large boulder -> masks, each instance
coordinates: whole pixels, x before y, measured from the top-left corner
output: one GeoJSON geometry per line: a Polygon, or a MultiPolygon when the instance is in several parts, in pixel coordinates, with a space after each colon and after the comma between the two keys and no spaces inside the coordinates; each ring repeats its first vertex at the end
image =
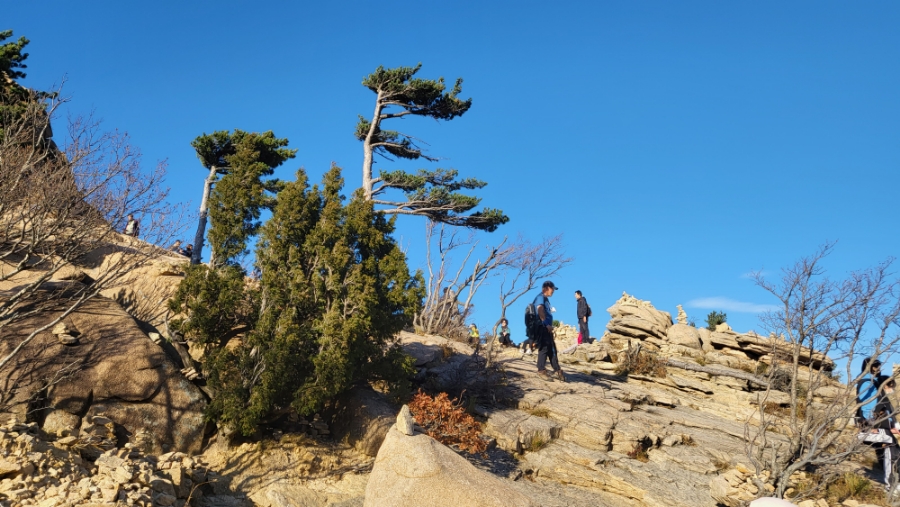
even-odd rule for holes
{"type": "Polygon", "coordinates": [[[345,441],[361,453],[372,457],[376,456],[388,431],[395,419],[396,408],[388,402],[385,395],[379,393],[368,387],[356,387],[339,397],[335,404],[334,414],[328,414],[333,422],[330,429],[336,440],[345,441]]]}
{"type": "Polygon", "coordinates": [[[530,507],[537,506],[531,500],[494,475],[476,468],[465,459],[427,435],[422,434],[406,435],[395,424],[389,431],[379,451],[366,488],[364,507],[506,507],[530,507]]]}
{"type": "Polygon", "coordinates": [[[700,334],[696,328],[685,324],[673,324],[667,331],[667,340],[671,343],[695,349],[702,349],[702,344],[700,338],[700,334]]]}
{"type": "MultiPolygon", "coordinates": [[[[187,380],[159,346],[151,341],[141,330],[133,318],[114,301],[98,295],[63,320],[67,326],[78,331],[78,345],[64,345],[49,331],[38,334],[33,341],[20,352],[1,374],[18,383],[19,387],[8,410],[24,420],[29,410],[29,400],[47,387],[43,379],[52,378],[58,379],[46,390],[44,424],[50,433],[59,433],[71,426],[79,415],[105,415],[116,425],[116,434],[120,441],[128,441],[139,433],[148,437],[146,449],[158,452],[177,451],[195,453],[200,452],[205,425],[203,414],[207,401],[200,389],[187,380]]],[[[58,313],[46,312],[17,322],[0,344],[0,353],[5,355],[23,338],[57,317],[58,313]]]]}
{"type": "Polygon", "coordinates": [[[658,310],[648,301],[640,300],[624,292],[623,295],[614,305],[607,309],[612,319],[629,316],[632,316],[649,322],[655,325],[663,331],[667,330],[672,324],[672,319],[670,313],[658,310]]]}

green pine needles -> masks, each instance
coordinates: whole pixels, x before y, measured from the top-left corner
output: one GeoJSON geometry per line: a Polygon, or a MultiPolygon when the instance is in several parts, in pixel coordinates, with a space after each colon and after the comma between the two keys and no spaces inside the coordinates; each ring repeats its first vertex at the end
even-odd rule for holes
{"type": "Polygon", "coordinates": [[[272,131],[261,133],[250,133],[236,129],[232,132],[222,131],[201,135],[192,142],[198,157],[209,175],[205,182],[192,261],[199,264],[208,214],[210,221],[210,229],[207,238],[211,246],[210,266],[216,266],[235,262],[245,253],[248,240],[257,234],[261,224],[259,220],[262,209],[271,209],[275,201],[274,195],[284,186],[278,179],[270,178],[276,168],[287,160],[295,157],[297,150],[286,148],[288,140],[284,138],[277,138],[272,131]]]}
{"type": "Polygon", "coordinates": [[[727,318],[726,313],[722,312],[713,311],[708,314],[706,319],[707,325],[707,329],[711,331],[715,331],[717,325],[721,324],[726,322],[727,318]]]}
{"type": "Polygon", "coordinates": [[[355,131],[355,137],[364,144],[363,177],[364,197],[379,206],[378,212],[384,214],[419,215],[438,222],[484,230],[491,232],[509,220],[500,209],[487,208],[472,212],[481,203],[479,198],[459,191],[483,188],[488,183],[474,178],[457,180],[457,171],[452,169],[419,170],[413,174],[402,170],[380,171],[378,177],[373,177],[374,155],[378,154],[389,160],[396,158],[437,162],[437,158],[427,155],[411,135],[381,128],[384,121],[412,115],[442,120],[452,120],[468,111],[472,103],[471,99],[461,99],[462,79],[458,79],[448,91],[443,78],[435,80],[414,77],[421,68],[421,63],[415,67],[400,67],[392,69],[381,67],[364,79],[362,84],[376,94],[375,112],[370,120],[360,115],[355,131]],[[391,190],[404,192],[406,200],[395,200],[385,196],[391,190]]]}
{"type": "Polygon", "coordinates": [[[296,181],[284,184],[272,206],[272,216],[261,228],[256,253],[257,267],[261,275],[258,281],[244,280],[239,268],[231,263],[216,269],[195,265],[170,303],[170,310],[188,316],[172,324],[188,338],[206,347],[205,369],[215,394],[209,408],[209,416],[246,435],[253,433],[262,419],[274,409],[292,406],[301,414],[310,414],[322,408],[325,402],[360,382],[380,380],[401,388],[413,371],[409,360],[392,341],[394,335],[412,322],[412,316],[420,309],[424,284],[421,273],[410,274],[404,254],[392,237],[394,223],[375,211],[359,191],[347,202],[341,191],[344,184],[340,168],[334,167],[325,175],[321,186],[309,186],[304,171],[298,171],[296,181]],[[222,339],[242,332],[243,339],[222,339]]]}

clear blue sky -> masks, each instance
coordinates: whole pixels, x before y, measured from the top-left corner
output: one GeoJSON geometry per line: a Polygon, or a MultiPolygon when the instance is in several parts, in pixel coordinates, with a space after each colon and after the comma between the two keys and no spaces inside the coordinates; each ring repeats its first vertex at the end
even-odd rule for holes
{"type": "MultiPolygon", "coordinates": [[[[376,67],[423,64],[422,77],[465,78],[463,95],[473,97],[473,107],[464,117],[442,124],[420,119],[405,121],[402,129],[430,142],[430,153],[447,159],[440,164],[488,181],[483,203],[506,211],[512,220],[486,241],[521,232],[534,239],[563,232],[575,263],[553,281],[564,289],[554,300],[560,320],[574,322],[574,289],[583,289],[595,312],[592,334],[601,335],[607,307],[625,290],[672,313],[680,302],[699,323],[711,309],[724,310],[736,330],[760,329],[754,311],[775,301],[743,275],[754,269],[776,272],[827,240],[840,240],[827,265],[835,276],[899,253],[896,194],[900,177],[900,4],[893,2],[495,2],[120,2],[21,1],[4,4],[2,26],[30,39],[26,85],[43,90],[65,77],[72,113],[95,111],[108,128],[128,130],[148,163],[168,158],[173,199],[198,205],[204,173],[189,144],[200,133],[228,129],[273,130],[300,153],[279,175],[287,178],[301,165],[317,180],[333,161],[344,168],[349,192],[359,185],[362,149],[352,135],[357,114],[372,114],[373,96],[359,81],[376,67]]],[[[423,266],[423,220],[403,217],[398,231],[414,268],[423,266]]],[[[496,318],[496,287],[486,287],[477,302],[476,321],[484,328],[496,318]]],[[[510,312],[514,327],[519,326],[522,302],[510,312]]]]}

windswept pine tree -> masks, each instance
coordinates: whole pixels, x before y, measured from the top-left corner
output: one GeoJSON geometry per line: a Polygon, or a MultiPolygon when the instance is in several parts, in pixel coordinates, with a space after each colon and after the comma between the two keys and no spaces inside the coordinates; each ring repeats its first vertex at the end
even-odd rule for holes
{"type": "Polygon", "coordinates": [[[191,262],[196,265],[201,260],[208,215],[211,221],[209,236],[211,248],[210,265],[223,264],[234,260],[246,251],[247,240],[258,232],[260,211],[269,208],[274,202],[273,196],[282,187],[278,179],[267,179],[283,162],[294,157],[297,150],[286,148],[289,140],[275,137],[272,131],[261,133],[250,133],[236,129],[232,132],[219,131],[197,137],[192,143],[202,164],[209,172],[206,178],[200,206],[198,223],[191,262]]]}
{"type": "Polygon", "coordinates": [[[421,169],[413,174],[402,170],[380,171],[376,178],[373,174],[376,153],[389,160],[396,158],[435,162],[439,159],[426,154],[411,135],[381,128],[384,121],[411,116],[417,116],[441,120],[451,120],[466,113],[472,105],[472,99],[461,99],[462,79],[458,79],[448,92],[443,77],[436,80],[414,77],[421,68],[420,64],[415,67],[400,67],[392,69],[379,68],[363,80],[362,84],[376,94],[375,109],[370,120],[360,115],[355,132],[356,138],[362,142],[364,154],[362,181],[364,196],[378,206],[377,211],[383,214],[421,215],[438,222],[490,231],[507,222],[508,218],[501,210],[491,208],[470,212],[480,204],[481,199],[460,191],[483,188],[488,183],[474,178],[459,179],[456,169],[421,169]],[[390,190],[403,192],[406,200],[398,200],[386,196],[390,190]]]}

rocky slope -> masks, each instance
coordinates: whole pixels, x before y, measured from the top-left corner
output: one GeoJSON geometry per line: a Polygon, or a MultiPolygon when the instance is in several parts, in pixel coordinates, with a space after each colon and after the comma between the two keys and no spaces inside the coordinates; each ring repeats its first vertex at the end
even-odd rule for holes
{"type": "MultiPolygon", "coordinates": [[[[352,390],[314,421],[289,418],[289,426],[305,434],[283,434],[273,429],[260,440],[205,445],[204,394],[184,369],[191,361],[153,333],[163,326],[161,306],[181,280],[180,258],[163,258],[143,267],[33,342],[21,361],[3,374],[21,387],[0,422],[16,417],[0,433],[0,501],[5,505],[77,505],[120,501],[129,505],[184,505],[189,494],[194,505],[326,506],[401,505],[400,500],[430,504],[408,494],[416,489],[403,483],[426,468],[436,484],[463,476],[509,500],[496,505],[526,505],[514,499],[526,498],[541,506],[736,506],[763,493],[752,486],[743,442],[745,425],[757,410],[759,389],[751,374],[785,350],[779,338],[737,333],[724,326],[713,332],[672,321],[671,315],[625,293],[609,310],[611,318],[600,341],[574,347],[576,329],[564,325],[556,331],[568,382],[546,382],[535,375],[535,358],[511,349],[495,349],[497,369],[485,371],[483,360],[468,346],[441,338],[402,333],[398,338],[417,366],[416,382],[428,390],[456,393],[466,390],[493,444],[486,457],[468,457],[471,468],[423,435],[393,435],[398,408],[367,386],[352,390]],[[638,345],[670,360],[664,375],[615,373],[627,350],[638,345]],[[67,371],[42,392],[48,372],[67,371]],[[426,454],[431,461],[412,466],[426,454]]],[[[87,280],[114,250],[97,254],[60,276],[68,280],[87,280]]],[[[52,315],[20,322],[12,338],[26,334],[52,315]]],[[[825,401],[843,392],[837,382],[811,394],[825,401]]],[[[834,367],[826,356],[804,353],[804,363],[834,367]]],[[[477,505],[485,500],[477,495],[450,502],[477,505]]],[[[434,493],[428,501],[445,506],[450,496],[434,493]]],[[[784,405],[786,396],[776,391],[770,400],[784,405]]],[[[2,354],[15,340],[0,342],[2,354]]]]}

